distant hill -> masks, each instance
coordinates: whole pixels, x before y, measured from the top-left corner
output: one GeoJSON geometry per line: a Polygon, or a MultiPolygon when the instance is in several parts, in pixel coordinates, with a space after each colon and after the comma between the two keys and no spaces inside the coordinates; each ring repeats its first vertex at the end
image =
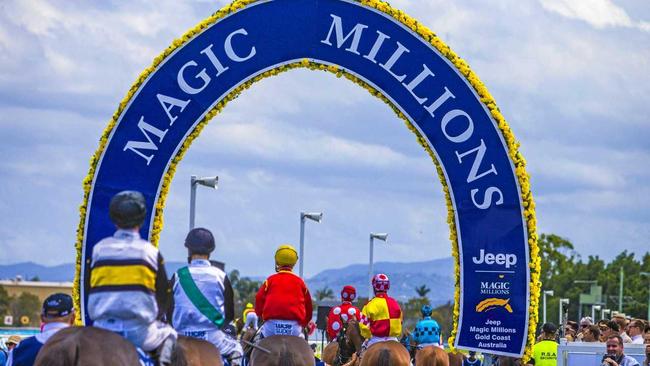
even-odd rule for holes
{"type": "MultiPolygon", "coordinates": [[[[453,300],[454,290],[454,261],[452,257],[428,261],[404,263],[388,262],[379,262],[374,264],[374,273],[387,273],[391,281],[390,295],[400,300],[405,300],[417,296],[414,288],[424,285],[431,289],[428,296],[433,306],[441,305],[453,300]]],[[[334,291],[334,295],[338,298],[340,290],[344,285],[353,285],[356,289],[359,297],[368,297],[368,264],[356,264],[341,268],[324,270],[306,281],[313,296],[317,290],[328,287],[334,291]]]]}
{"type": "MultiPolygon", "coordinates": [[[[391,280],[391,289],[390,294],[400,300],[404,300],[416,296],[415,287],[425,285],[432,290],[428,295],[433,306],[440,305],[453,300],[454,283],[453,279],[454,267],[454,260],[450,257],[428,261],[407,263],[387,262],[379,262],[374,265],[375,272],[382,272],[388,274],[391,280]]],[[[346,285],[356,286],[359,296],[363,297],[367,296],[368,270],[367,264],[356,264],[341,268],[324,270],[306,281],[313,295],[318,290],[327,287],[332,289],[336,298],[341,288],[346,285]]],[[[70,263],[49,267],[30,262],[8,265],[0,265],[0,279],[13,279],[19,275],[25,280],[29,280],[35,277],[42,281],[65,282],[74,281],[74,264],[70,263]]],[[[166,262],[166,269],[170,275],[185,264],[184,262],[166,262]]],[[[261,279],[253,276],[253,279],[260,280],[261,279]]]]}

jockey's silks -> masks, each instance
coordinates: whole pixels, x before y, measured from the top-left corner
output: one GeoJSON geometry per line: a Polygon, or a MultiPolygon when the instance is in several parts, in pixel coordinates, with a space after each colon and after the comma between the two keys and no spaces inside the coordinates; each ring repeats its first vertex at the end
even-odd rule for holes
{"type": "MultiPolygon", "coordinates": [[[[88,300],[88,314],[93,321],[102,318],[109,318],[122,319],[135,326],[142,324],[149,324],[156,320],[159,310],[155,292],[160,263],[162,259],[157,248],[147,241],[140,238],[136,231],[119,230],[111,237],[105,238],[95,245],[93,249],[90,278],[90,292],[88,300]]],[[[128,328],[131,324],[123,324],[128,328]]]]}
{"type": "Polygon", "coordinates": [[[289,271],[281,271],[267,278],[260,288],[256,296],[255,310],[258,316],[262,316],[265,321],[273,319],[280,320],[293,320],[303,327],[307,326],[312,316],[312,305],[311,296],[304,282],[300,277],[289,271]]]}
{"type": "Polygon", "coordinates": [[[361,334],[364,338],[377,337],[400,337],[402,332],[402,313],[399,305],[397,301],[389,296],[385,293],[377,293],[363,308],[360,323],[359,323],[361,334]]]}
{"type": "Polygon", "coordinates": [[[343,323],[345,323],[350,319],[355,318],[358,322],[361,317],[361,311],[350,302],[348,301],[343,301],[340,305],[331,308],[328,315],[327,324],[327,333],[330,339],[334,339],[342,327],[343,323]]]}
{"type": "Polygon", "coordinates": [[[424,344],[440,344],[440,327],[438,323],[433,319],[429,315],[418,322],[413,333],[413,338],[417,345],[424,344]]]}

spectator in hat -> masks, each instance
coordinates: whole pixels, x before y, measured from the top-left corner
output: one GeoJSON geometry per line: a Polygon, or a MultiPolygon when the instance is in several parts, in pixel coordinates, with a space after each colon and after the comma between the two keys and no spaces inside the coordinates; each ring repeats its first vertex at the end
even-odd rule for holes
{"type": "Polygon", "coordinates": [[[545,323],[542,327],[542,334],[541,336],[542,340],[534,345],[533,350],[533,357],[528,361],[528,365],[545,366],[553,366],[557,365],[557,352],[558,344],[556,341],[556,337],[557,327],[552,323],[545,323]]]}
{"type": "Polygon", "coordinates": [[[7,362],[7,366],[29,366],[33,365],[38,353],[47,340],[60,330],[72,325],[74,321],[74,315],[73,300],[69,295],[61,293],[56,293],[45,299],[42,307],[41,320],[43,324],[41,333],[23,340],[19,342],[9,355],[7,362]]]}
{"type": "Polygon", "coordinates": [[[20,342],[21,341],[21,337],[17,335],[11,335],[7,340],[5,343],[6,346],[8,351],[10,351],[14,349],[20,342]]]}

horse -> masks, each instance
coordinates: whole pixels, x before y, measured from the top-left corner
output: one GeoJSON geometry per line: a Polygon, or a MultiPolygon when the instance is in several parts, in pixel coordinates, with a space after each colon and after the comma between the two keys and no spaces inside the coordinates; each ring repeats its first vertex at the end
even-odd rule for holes
{"type": "Polygon", "coordinates": [[[276,335],[263,338],[255,345],[250,358],[250,365],[259,366],[313,366],[315,361],[314,354],[306,340],[302,337],[283,335],[276,335]]]}
{"type": "MultiPolygon", "coordinates": [[[[410,355],[404,346],[400,343],[396,341],[385,341],[376,343],[366,349],[361,357],[360,366],[410,366],[410,355]]],[[[355,345],[360,344],[362,339],[359,328],[358,323],[355,319],[351,319],[348,323],[348,330],[347,334],[355,345]]]]}
{"type": "Polygon", "coordinates": [[[447,354],[447,353],[444,349],[437,346],[429,346],[417,350],[415,357],[415,364],[419,366],[450,366],[450,362],[451,354],[447,354]]]}
{"type": "Polygon", "coordinates": [[[357,343],[353,343],[353,338],[347,334],[351,332],[349,324],[345,321],[336,339],[331,341],[325,348],[322,353],[322,359],[326,364],[336,366],[357,366],[358,361],[356,352],[361,349],[361,340],[357,337],[357,343]]]}
{"type": "MultiPolygon", "coordinates": [[[[135,347],[127,340],[116,333],[96,327],[75,327],[64,328],[50,338],[39,352],[34,365],[39,366],[84,366],[88,365],[99,366],[130,366],[139,364],[139,357],[135,347]]],[[[223,366],[218,349],[208,342],[203,340],[180,336],[172,357],[172,366],[193,366],[212,365],[223,366]]]]}

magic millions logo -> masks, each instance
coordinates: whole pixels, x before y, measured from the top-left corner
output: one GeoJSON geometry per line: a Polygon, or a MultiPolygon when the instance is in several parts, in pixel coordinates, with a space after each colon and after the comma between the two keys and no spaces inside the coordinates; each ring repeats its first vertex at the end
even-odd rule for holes
{"type": "Polygon", "coordinates": [[[510,282],[502,281],[497,281],[493,282],[489,281],[480,281],[480,293],[483,295],[501,295],[501,296],[510,294],[510,286],[511,286],[510,282]]]}
{"type": "Polygon", "coordinates": [[[510,299],[492,298],[487,298],[478,303],[475,308],[476,312],[480,313],[489,311],[494,310],[498,308],[504,308],[507,312],[511,313],[514,311],[509,303],[510,299]]]}

